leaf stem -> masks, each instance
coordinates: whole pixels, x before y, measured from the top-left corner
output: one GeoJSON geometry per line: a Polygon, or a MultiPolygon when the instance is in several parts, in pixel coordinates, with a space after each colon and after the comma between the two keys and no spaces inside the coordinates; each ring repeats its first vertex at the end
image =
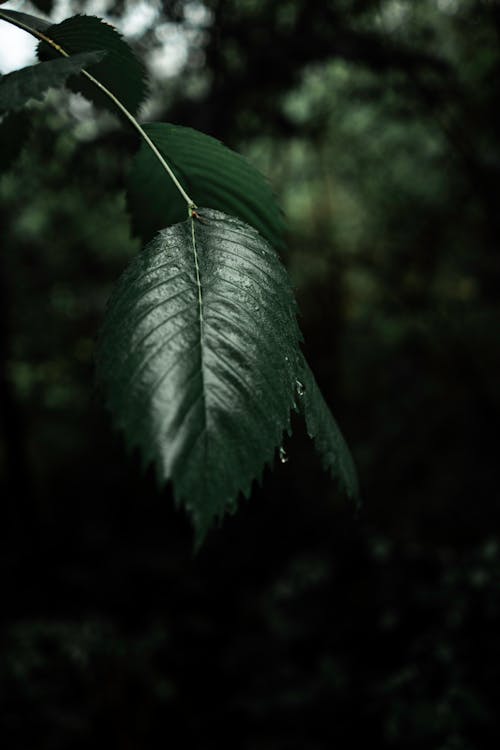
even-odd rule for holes
{"type": "Polygon", "coordinates": [[[186,202],[188,206],[189,211],[196,208],[196,205],[192,199],[186,192],[170,167],[154,143],[144,130],[140,124],[124,105],[101,82],[84,69],[80,72],[89,80],[108,96],[129,121],[153,152],[164,168],[172,180],[186,202]]]}
{"type": "MultiPolygon", "coordinates": [[[[123,114],[140,135],[159,161],[169,176],[187,204],[189,216],[195,210],[197,206],[184,189],[171,168],[159,150],[140,124],[132,114],[112,92],[97,79],[84,69],[80,72],[105,94],[123,114]]],[[[40,40],[45,42],[65,58],[71,55],[53,40],[42,32],[28,25],[17,19],[13,19],[3,14],[0,9],[0,19],[4,20],[28,32],[40,40]]]]}

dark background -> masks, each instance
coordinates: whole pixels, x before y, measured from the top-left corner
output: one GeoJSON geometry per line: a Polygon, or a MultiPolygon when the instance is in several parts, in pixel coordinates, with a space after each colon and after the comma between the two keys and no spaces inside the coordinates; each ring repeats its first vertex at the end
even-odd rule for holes
{"type": "MultiPolygon", "coordinates": [[[[152,25],[130,40],[148,64],[173,54],[175,34],[188,47],[185,62],[176,75],[155,75],[146,117],[197,127],[247,155],[272,181],[288,219],[286,262],[296,289],[307,356],[350,445],[358,467],[364,503],[358,514],[329,482],[299,421],[286,447],[290,462],[267,471],[262,487],[212,534],[196,557],[189,522],[174,506],[170,491],[157,491],[152,473],[141,473],[138,457],[127,455],[94,386],[94,344],[107,297],[117,276],[141,246],[130,234],[122,184],[136,140],[113,120],[60,93],[29,110],[30,130],[24,152],[12,163],[13,152],[1,143],[0,211],[1,503],[0,584],[2,608],[0,678],[2,745],[25,750],[107,747],[142,749],[158,744],[203,749],[227,746],[239,750],[325,750],[354,747],[454,750],[494,747],[499,740],[497,691],[500,644],[500,508],[497,491],[499,346],[500,4],[492,0],[282,0],[164,1],[152,25]]],[[[109,2],[109,17],[119,26],[134,3],[109,2]]],[[[39,1],[38,10],[50,12],[52,3],[39,1]]],[[[30,11],[29,3],[9,6],[30,11]]]]}

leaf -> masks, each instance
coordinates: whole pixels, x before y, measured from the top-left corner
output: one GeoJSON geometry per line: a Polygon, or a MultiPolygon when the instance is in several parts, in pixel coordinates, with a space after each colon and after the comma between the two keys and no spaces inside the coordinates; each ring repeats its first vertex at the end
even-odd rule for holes
{"type": "MultiPolygon", "coordinates": [[[[245,158],[223,145],[220,141],[190,128],[163,123],[155,123],[142,126],[169,164],[185,189],[195,202],[236,216],[256,229],[276,249],[282,249],[284,224],[283,216],[269,183],[245,158]]],[[[146,241],[163,227],[183,220],[186,212],[185,203],[159,162],[146,144],[142,144],[132,164],[128,180],[128,203],[134,231],[146,241]]]]}
{"type": "Polygon", "coordinates": [[[21,112],[11,113],[5,116],[0,123],[0,173],[6,171],[13,164],[20,154],[27,140],[31,123],[29,115],[23,111],[21,112]]]}
{"type": "Polygon", "coordinates": [[[248,498],[253,480],[260,477],[266,463],[271,462],[285,430],[290,428],[290,413],[294,400],[300,336],[295,317],[296,308],[288,277],[274,249],[246,224],[215,210],[199,209],[203,220],[191,219],[160,232],[121,277],[109,303],[98,347],[98,376],[107,391],[109,405],[130,446],[140,446],[146,465],[154,460],[160,480],[172,480],[176,500],[188,510],[193,519],[199,543],[215,519],[234,508],[240,491],[248,498]]]}
{"type": "Polygon", "coordinates": [[[308,434],[314,441],[316,449],[321,456],[324,469],[330,473],[333,479],[337,479],[348,496],[355,501],[359,501],[359,489],[356,471],[349,449],[324,399],[315,379],[314,375],[304,357],[302,355],[300,365],[300,374],[297,383],[300,410],[305,418],[308,434]]]}
{"type": "Polygon", "coordinates": [[[37,36],[36,32],[43,32],[51,26],[50,22],[31,15],[7,9],[0,9],[0,20],[5,20],[32,34],[32,35],[37,36]]]}
{"type": "MultiPolygon", "coordinates": [[[[88,72],[104,85],[132,114],[136,114],[147,93],[146,74],[144,66],[117,30],[97,17],[78,15],[50,27],[44,33],[70,55],[95,50],[105,50],[107,54],[105,60],[91,67],[88,72]]],[[[72,90],[81,93],[91,101],[100,106],[110,109],[113,114],[117,114],[116,105],[90,81],[80,79],[71,82],[72,90]]],[[[38,55],[41,60],[54,59],[59,53],[42,40],[38,48],[38,55]]]]}
{"type": "Polygon", "coordinates": [[[0,78],[0,114],[12,110],[17,110],[21,108],[31,99],[41,100],[49,88],[62,86],[70,76],[80,72],[82,68],[88,67],[105,56],[105,52],[96,51],[76,55],[68,58],[59,58],[49,62],[41,63],[26,67],[8,74],[0,78]]]}

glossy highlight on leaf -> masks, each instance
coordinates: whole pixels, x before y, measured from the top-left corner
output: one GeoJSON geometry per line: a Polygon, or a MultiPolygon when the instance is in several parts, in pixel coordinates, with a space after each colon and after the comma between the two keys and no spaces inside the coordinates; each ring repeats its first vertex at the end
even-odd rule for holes
{"type": "Polygon", "coordinates": [[[60,58],[26,67],[0,77],[0,114],[12,110],[19,110],[30,100],[42,100],[48,89],[64,85],[69,77],[79,73],[82,69],[92,65],[101,60],[107,53],[100,51],[79,54],[69,58],[60,58]]]}
{"type": "Polygon", "coordinates": [[[140,447],[145,463],[155,462],[160,480],[172,480],[176,500],[191,513],[199,543],[212,524],[234,506],[240,493],[248,497],[253,480],[259,478],[266,464],[272,462],[285,430],[290,428],[290,412],[294,405],[300,334],[295,318],[296,308],[288,276],[275,251],[251,226],[215,210],[199,209],[200,219],[193,218],[160,232],[123,274],[109,303],[98,348],[98,375],[106,390],[108,402],[118,425],[124,430],[128,445],[140,447]]]}
{"type": "MultiPolygon", "coordinates": [[[[88,69],[89,73],[102,83],[132,114],[136,114],[148,91],[144,66],[118,31],[107,23],[94,16],[76,15],[50,27],[43,33],[71,55],[94,50],[106,50],[106,59],[88,69]]],[[[82,94],[96,105],[110,109],[113,114],[117,114],[116,105],[88,80],[72,81],[72,89],[82,94]]],[[[58,52],[44,42],[40,42],[38,49],[38,55],[41,60],[53,59],[58,56],[58,52]]]]}
{"type": "MultiPolygon", "coordinates": [[[[150,123],[143,126],[145,130],[172,168],[178,179],[196,203],[233,215],[255,228],[272,246],[279,250],[283,248],[284,218],[270,184],[244,157],[228,148],[216,139],[193,129],[166,123],[150,123]]],[[[128,180],[128,204],[134,230],[144,241],[149,241],[155,233],[164,227],[184,220],[186,211],[185,204],[170,179],[146,144],[142,144],[133,161],[128,180]]]]}

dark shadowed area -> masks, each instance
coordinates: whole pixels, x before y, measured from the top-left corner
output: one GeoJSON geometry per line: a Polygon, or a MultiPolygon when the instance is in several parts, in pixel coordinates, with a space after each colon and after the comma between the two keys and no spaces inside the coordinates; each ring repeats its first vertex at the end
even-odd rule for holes
{"type": "MultiPolygon", "coordinates": [[[[300,423],[284,444],[289,460],[266,470],[263,481],[194,556],[192,531],[184,512],[175,509],[170,489],[158,490],[152,469],[143,473],[138,455],[128,455],[105,410],[94,379],[95,340],[114,281],[142,245],[131,233],[124,191],[127,170],[138,143],[118,120],[65,91],[52,92],[4,128],[0,151],[0,360],[1,582],[0,735],[8,749],[64,750],[102,746],[139,750],[165,744],[198,750],[327,750],[360,746],[414,750],[481,750],[499,743],[497,682],[500,662],[500,505],[498,495],[500,220],[500,3],[492,0],[166,0],[147,4],[156,10],[126,36],[148,67],[153,82],[143,118],[195,127],[241,152],[270,179],[287,217],[287,248],[282,254],[296,290],[307,357],[356,460],[364,504],[358,513],[331,483],[300,423]]],[[[109,0],[106,17],[121,29],[145,3],[109,0]]],[[[11,8],[51,15],[54,2],[10,3],[11,8]]],[[[79,1],[72,11],[84,12],[90,5],[79,1]]]]}

